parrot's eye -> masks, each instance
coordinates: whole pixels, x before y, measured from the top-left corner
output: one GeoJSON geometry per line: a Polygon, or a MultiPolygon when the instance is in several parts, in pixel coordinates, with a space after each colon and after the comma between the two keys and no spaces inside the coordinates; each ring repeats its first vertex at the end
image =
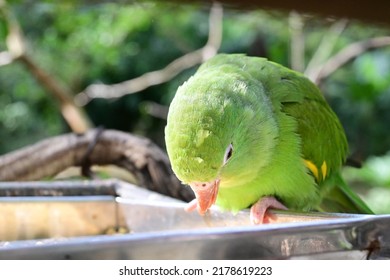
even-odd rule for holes
{"type": "Polygon", "coordinates": [[[233,146],[231,142],[227,148],[225,152],[224,159],[223,165],[224,164],[226,164],[231,157],[233,153],[233,146]]]}

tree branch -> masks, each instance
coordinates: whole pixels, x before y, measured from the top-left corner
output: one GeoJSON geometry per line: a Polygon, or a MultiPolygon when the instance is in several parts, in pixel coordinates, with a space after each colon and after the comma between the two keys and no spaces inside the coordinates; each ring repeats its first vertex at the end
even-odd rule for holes
{"type": "Polygon", "coordinates": [[[0,67],[3,66],[10,64],[14,61],[14,59],[10,52],[6,51],[2,51],[4,52],[0,52],[0,67]]]}
{"type": "Polygon", "coordinates": [[[74,102],[72,98],[72,94],[67,88],[60,85],[60,82],[55,79],[45,71],[41,68],[38,65],[32,58],[26,54],[22,54],[18,59],[18,61],[22,62],[30,72],[47,92],[59,102],[60,106],[61,113],[73,132],[78,133],[82,133],[88,130],[91,126],[88,118],[82,109],[77,106],[74,102]]]}
{"type": "Polygon", "coordinates": [[[322,83],[327,77],[353,59],[365,52],[370,50],[387,46],[390,46],[390,36],[385,36],[383,37],[371,38],[369,39],[353,43],[347,46],[325,62],[324,64],[318,66],[318,69],[314,70],[317,74],[316,77],[312,77],[313,81],[318,85],[322,83]]]}
{"type": "Polygon", "coordinates": [[[39,180],[46,177],[51,177],[72,166],[83,166],[86,162],[90,165],[115,165],[124,169],[135,177],[138,185],[160,193],[187,201],[193,199],[193,194],[190,188],[184,187],[172,172],[168,158],[162,150],[148,139],[115,130],[107,130],[99,131],[95,129],[82,134],[66,134],[44,140],[35,144],[0,157],[0,181],[16,181],[39,180]]]}
{"type": "Polygon", "coordinates": [[[308,78],[314,81],[318,74],[320,70],[317,66],[323,63],[327,59],[328,59],[339,37],[345,29],[347,25],[348,21],[347,19],[342,19],[337,21],[330,27],[328,31],[323,37],[317,49],[308,64],[304,73],[308,78]]]}
{"type": "Polygon", "coordinates": [[[296,11],[291,11],[289,17],[289,25],[291,42],[290,43],[290,64],[292,69],[301,72],[304,70],[304,66],[305,62],[304,55],[305,50],[303,29],[304,23],[302,16],[296,11]]]}
{"type": "Polygon", "coordinates": [[[76,106],[72,97],[73,95],[71,91],[65,87],[51,75],[40,67],[27,52],[24,36],[17,20],[7,6],[5,0],[0,0],[0,14],[3,18],[8,30],[7,38],[6,40],[10,62],[14,61],[18,61],[25,65],[29,71],[46,91],[59,102],[59,104],[62,115],[72,130],[73,131],[79,133],[85,132],[91,126],[88,118],[82,110],[82,109],[76,106]]]}
{"type": "Polygon", "coordinates": [[[81,106],[85,105],[94,98],[104,98],[108,99],[113,98],[118,98],[123,96],[141,91],[151,86],[160,84],[168,81],[183,71],[196,65],[201,63],[215,55],[217,53],[222,41],[222,29],[223,7],[218,3],[214,3],[210,10],[209,23],[209,33],[207,43],[202,48],[189,53],[173,61],[164,68],[160,70],[150,72],[144,74],[139,77],[113,85],[97,84],[93,84],[89,86],[82,92],[78,94],[75,98],[76,103],[81,106]]]}

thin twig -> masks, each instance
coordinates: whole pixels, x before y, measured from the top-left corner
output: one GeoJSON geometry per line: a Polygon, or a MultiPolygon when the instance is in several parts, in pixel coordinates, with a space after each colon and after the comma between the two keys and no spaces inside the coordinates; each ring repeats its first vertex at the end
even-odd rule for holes
{"type": "Polygon", "coordinates": [[[58,103],[63,117],[73,132],[80,133],[87,131],[91,125],[88,118],[81,108],[77,107],[74,102],[72,97],[73,95],[69,89],[62,85],[60,81],[43,69],[33,58],[28,52],[26,46],[23,32],[16,18],[4,0],[0,0],[0,15],[3,19],[8,32],[6,40],[8,51],[10,61],[17,61],[23,64],[27,69],[36,79],[39,83],[58,103]]]}
{"type": "Polygon", "coordinates": [[[390,46],[390,36],[380,37],[372,38],[365,40],[353,43],[347,46],[325,62],[325,63],[319,66],[319,70],[315,71],[319,73],[313,80],[317,85],[321,84],[328,76],[347,63],[363,53],[370,50],[387,46],[390,46]]]}
{"type": "Polygon", "coordinates": [[[60,110],[63,117],[73,132],[82,133],[88,130],[92,125],[91,125],[87,116],[84,111],[80,107],[76,106],[71,96],[73,95],[71,91],[64,86],[57,80],[51,75],[43,69],[35,62],[31,56],[23,54],[18,59],[29,71],[46,91],[58,102],[60,106],[60,110]]]}
{"type": "Polygon", "coordinates": [[[26,47],[24,41],[23,33],[16,18],[12,12],[8,7],[6,1],[0,0],[0,16],[3,18],[7,32],[6,39],[6,43],[8,50],[9,55],[14,59],[16,59],[22,55],[26,53],[26,47]]]}
{"type": "Polygon", "coordinates": [[[309,79],[314,80],[318,75],[318,71],[320,70],[317,66],[323,63],[330,56],[339,37],[345,29],[347,25],[348,21],[347,19],[342,19],[337,21],[330,27],[328,31],[323,37],[316,51],[309,62],[304,73],[309,79]]]}
{"type": "Polygon", "coordinates": [[[292,11],[289,16],[289,20],[290,36],[291,40],[290,45],[290,64],[292,69],[301,72],[304,70],[304,62],[305,64],[304,57],[305,48],[304,41],[304,35],[303,31],[304,23],[302,16],[296,11],[292,11]]]}
{"type": "Polygon", "coordinates": [[[183,71],[194,66],[201,63],[215,55],[220,47],[222,39],[222,29],[223,7],[218,3],[214,3],[210,10],[209,25],[209,33],[207,43],[202,48],[186,54],[170,63],[163,69],[146,73],[136,78],[112,85],[98,84],[93,84],[89,86],[75,97],[76,104],[80,106],[86,105],[90,101],[95,98],[104,98],[109,99],[114,98],[118,98],[123,96],[141,91],[151,86],[160,84],[168,81],[183,71]]]}
{"type": "Polygon", "coordinates": [[[14,59],[10,52],[6,51],[2,51],[4,52],[0,52],[0,67],[3,66],[10,64],[14,61],[14,59]]]}

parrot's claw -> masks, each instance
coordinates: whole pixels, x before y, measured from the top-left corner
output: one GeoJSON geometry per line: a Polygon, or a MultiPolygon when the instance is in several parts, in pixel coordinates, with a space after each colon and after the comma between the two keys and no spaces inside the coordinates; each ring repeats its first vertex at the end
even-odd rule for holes
{"type": "Polygon", "coordinates": [[[186,205],[184,209],[185,211],[190,212],[191,212],[197,209],[197,205],[198,205],[197,199],[194,199],[186,205]]]}
{"type": "Polygon", "coordinates": [[[252,206],[250,210],[250,220],[252,224],[262,224],[269,223],[272,218],[272,216],[270,213],[266,213],[269,208],[276,209],[284,210],[288,210],[289,209],[285,206],[275,198],[270,196],[266,196],[268,197],[263,197],[258,201],[254,204],[252,206]]]}

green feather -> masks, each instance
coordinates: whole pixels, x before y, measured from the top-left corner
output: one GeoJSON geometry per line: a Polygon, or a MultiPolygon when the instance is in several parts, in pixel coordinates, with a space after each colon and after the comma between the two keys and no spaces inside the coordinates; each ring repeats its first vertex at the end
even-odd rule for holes
{"type": "Polygon", "coordinates": [[[337,117],[325,100],[318,88],[301,74],[262,58],[250,57],[236,54],[232,55],[220,54],[204,63],[193,76],[179,88],[170,106],[165,134],[167,150],[174,172],[183,183],[206,182],[219,178],[221,183],[216,203],[222,208],[235,212],[250,206],[264,196],[274,196],[291,209],[304,210],[317,210],[337,212],[350,212],[373,213],[364,203],[342,180],[339,172],[345,160],[348,148],[344,131],[337,117]],[[233,144],[233,155],[227,163],[223,161],[226,148],[233,144]]]}
{"type": "Polygon", "coordinates": [[[322,201],[317,210],[325,212],[332,212],[336,211],[339,212],[369,214],[375,214],[364,202],[345,182],[341,176],[339,172],[336,172],[331,178],[331,179],[324,183],[321,189],[322,191],[322,201]]]}

